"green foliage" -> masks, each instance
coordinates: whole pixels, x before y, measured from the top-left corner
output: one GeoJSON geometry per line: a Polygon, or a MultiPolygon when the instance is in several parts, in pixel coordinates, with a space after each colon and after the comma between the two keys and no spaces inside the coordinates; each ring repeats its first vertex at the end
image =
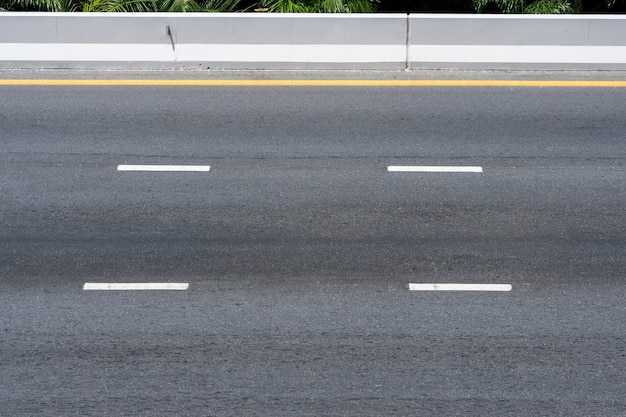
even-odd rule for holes
{"type": "Polygon", "coordinates": [[[531,14],[570,14],[579,12],[581,8],[580,4],[576,5],[574,2],[570,2],[563,0],[537,0],[528,6],[524,11],[524,13],[531,14]]]}
{"type": "Polygon", "coordinates": [[[371,13],[375,11],[376,5],[380,0],[261,0],[259,3],[260,8],[265,8],[268,12],[291,13],[315,13],[319,12],[326,13],[371,13]]]}
{"type": "Polygon", "coordinates": [[[87,0],[82,5],[82,12],[145,12],[154,11],[150,4],[144,1],[134,0],[87,0]]]}
{"type": "MultiPolygon", "coordinates": [[[[502,13],[517,13],[540,14],[558,14],[579,13],[583,11],[583,7],[582,0],[537,0],[533,1],[517,0],[473,0],[475,9],[479,14],[494,9],[502,13]]],[[[606,4],[607,9],[613,7],[619,0],[603,0],[606,4]]]]}
{"type": "Polygon", "coordinates": [[[300,1],[296,0],[264,0],[260,2],[261,8],[267,9],[268,12],[293,13],[305,13],[310,11],[304,3],[300,1]]]}
{"type": "Polygon", "coordinates": [[[490,6],[495,6],[499,10],[504,13],[522,13],[524,7],[523,0],[473,0],[475,9],[479,13],[483,12],[490,6]]]}
{"type": "Polygon", "coordinates": [[[203,11],[208,12],[225,12],[246,11],[244,10],[238,9],[239,7],[240,0],[210,0],[203,4],[203,11]]]}
{"type": "Polygon", "coordinates": [[[158,11],[167,12],[197,12],[202,11],[202,7],[194,0],[161,0],[156,2],[157,8],[158,11]]]}
{"type": "MultiPolygon", "coordinates": [[[[228,12],[236,10],[241,0],[0,0],[5,2],[14,1],[7,10],[13,9],[17,6],[21,9],[54,12],[72,12],[76,11],[89,12],[228,12]]],[[[2,8],[4,3],[0,3],[2,8]]]]}
{"type": "MultiPolygon", "coordinates": [[[[523,0],[473,0],[476,11],[480,13],[489,10],[489,7],[495,7],[499,11],[503,13],[516,13],[539,14],[568,14],[582,12],[582,0],[537,0],[530,2],[523,0]]],[[[618,0],[606,0],[607,4],[611,3],[613,4],[618,0]]]]}
{"type": "Polygon", "coordinates": [[[377,2],[366,0],[322,0],[320,11],[327,13],[370,13],[375,11],[377,2]]]}
{"type": "Polygon", "coordinates": [[[223,12],[246,11],[250,9],[265,9],[270,12],[279,13],[373,13],[379,6],[382,11],[434,11],[438,12],[455,11],[468,11],[473,7],[478,13],[531,13],[544,14],[585,12],[589,13],[626,12],[626,0],[0,0],[0,11],[19,10],[62,12],[223,12]]]}
{"type": "Polygon", "coordinates": [[[76,5],[70,0],[16,0],[13,7],[18,6],[23,9],[30,10],[42,11],[55,12],[72,12],[77,10],[76,5]]]}

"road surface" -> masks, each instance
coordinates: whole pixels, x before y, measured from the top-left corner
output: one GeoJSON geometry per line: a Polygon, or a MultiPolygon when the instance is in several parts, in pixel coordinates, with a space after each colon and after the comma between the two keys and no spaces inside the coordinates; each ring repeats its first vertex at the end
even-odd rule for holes
{"type": "Polygon", "coordinates": [[[23,86],[0,86],[0,194],[0,318],[0,396],[4,415],[539,415],[624,416],[626,399],[626,284],[626,88],[564,87],[180,86],[23,86]],[[84,284],[185,283],[179,291],[87,291],[84,284]],[[504,285],[505,291],[409,291],[409,284],[452,284],[504,285]],[[428,167],[462,172],[411,172],[405,167],[428,167]],[[174,172],[172,167],[203,167],[198,171],[174,172]]]}

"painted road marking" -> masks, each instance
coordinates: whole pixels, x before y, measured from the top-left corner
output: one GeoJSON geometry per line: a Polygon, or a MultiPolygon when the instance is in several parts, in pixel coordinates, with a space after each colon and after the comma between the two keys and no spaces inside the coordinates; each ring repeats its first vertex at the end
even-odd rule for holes
{"type": "Polygon", "coordinates": [[[118,165],[117,170],[120,171],[140,171],[163,172],[210,172],[210,166],[202,165],[118,165]]]}
{"type": "Polygon", "coordinates": [[[409,283],[409,291],[497,291],[506,292],[512,290],[512,286],[508,284],[472,284],[438,283],[409,283]]]}
{"type": "Polygon", "coordinates": [[[315,87],[323,86],[332,87],[596,87],[626,87],[626,81],[603,81],[599,80],[583,81],[576,81],[558,80],[554,81],[542,80],[220,80],[140,79],[118,79],[114,80],[76,79],[0,79],[0,85],[23,86],[34,86],[38,85],[51,86],[194,86],[207,87],[216,86],[220,87],[233,86],[281,87],[279,86],[304,87],[310,86],[315,87]]]}
{"type": "Polygon", "coordinates": [[[415,172],[438,173],[482,173],[483,171],[482,167],[478,166],[388,166],[388,172],[415,172]]]}
{"type": "Polygon", "coordinates": [[[83,289],[84,290],[98,290],[102,291],[113,290],[177,290],[179,291],[188,289],[189,285],[188,283],[85,283],[83,289]]]}

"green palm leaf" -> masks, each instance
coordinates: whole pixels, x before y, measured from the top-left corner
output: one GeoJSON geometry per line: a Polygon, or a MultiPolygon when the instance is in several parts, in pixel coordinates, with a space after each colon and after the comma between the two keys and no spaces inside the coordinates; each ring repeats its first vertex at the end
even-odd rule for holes
{"type": "Polygon", "coordinates": [[[196,12],[203,11],[201,6],[194,0],[160,0],[156,2],[156,7],[157,11],[162,12],[196,12]]]}
{"type": "Polygon", "coordinates": [[[322,6],[320,11],[326,13],[371,13],[375,11],[375,3],[378,3],[378,0],[322,0],[321,5],[322,6]]]}
{"type": "Polygon", "coordinates": [[[311,12],[310,8],[307,7],[303,2],[296,0],[261,0],[261,7],[268,9],[269,12],[290,13],[302,13],[311,12]]]}
{"type": "Polygon", "coordinates": [[[14,4],[26,9],[50,12],[71,12],[76,11],[78,6],[71,0],[16,0],[14,4]]]}

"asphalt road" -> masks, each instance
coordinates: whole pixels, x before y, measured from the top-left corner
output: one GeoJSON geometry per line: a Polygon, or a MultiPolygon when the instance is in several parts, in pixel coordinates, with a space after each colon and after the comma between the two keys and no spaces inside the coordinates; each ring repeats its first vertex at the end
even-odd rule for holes
{"type": "Polygon", "coordinates": [[[0,335],[0,415],[545,415],[626,416],[626,282],[626,88],[376,87],[203,87],[1,86],[0,91],[0,335]],[[188,282],[187,291],[83,291],[84,283],[188,282]],[[408,283],[511,284],[509,292],[412,292],[408,283]],[[119,172],[120,164],[210,165],[210,172],[119,172]],[[388,166],[481,166],[482,172],[458,173],[388,172],[388,166]]]}

